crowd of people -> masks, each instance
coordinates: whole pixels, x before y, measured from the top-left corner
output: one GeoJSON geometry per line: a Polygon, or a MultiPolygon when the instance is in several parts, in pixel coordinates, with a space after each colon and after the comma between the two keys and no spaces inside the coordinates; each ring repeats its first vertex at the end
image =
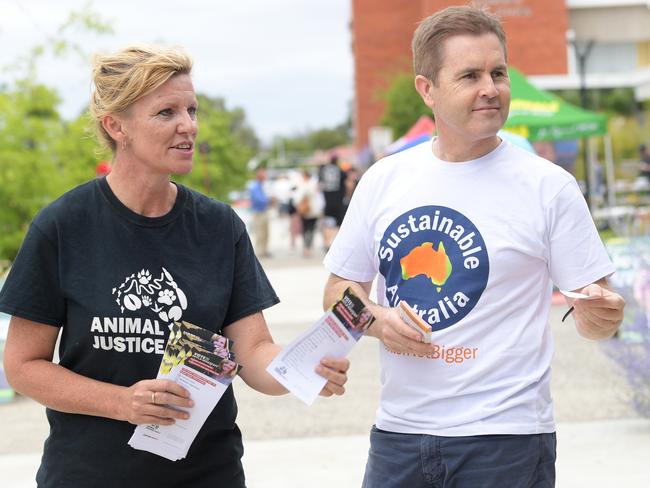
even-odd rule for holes
{"type": "Polygon", "coordinates": [[[320,232],[323,251],[327,253],[342,223],[350,201],[360,177],[359,170],[346,161],[340,161],[338,155],[332,154],[327,162],[318,166],[282,172],[271,178],[267,178],[267,171],[261,169],[257,171],[256,178],[249,187],[251,218],[251,231],[254,236],[255,250],[259,257],[270,258],[269,243],[273,237],[269,230],[269,221],[272,212],[285,221],[283,228],[288,235],[289,251],[296,251],[301,247],[301,255],[307,258],[314,256],[315,236],[320,232]]]}

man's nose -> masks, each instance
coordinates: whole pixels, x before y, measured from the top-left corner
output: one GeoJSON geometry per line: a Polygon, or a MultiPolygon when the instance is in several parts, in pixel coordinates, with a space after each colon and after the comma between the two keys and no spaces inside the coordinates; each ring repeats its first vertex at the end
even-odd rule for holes
{"type": "Polygon", "coordinates": [[[485,75],[481,81],[480,94],[482,97],[491,98],[495,97],[500,93],[493,79],[490,75],[485,75]]]}

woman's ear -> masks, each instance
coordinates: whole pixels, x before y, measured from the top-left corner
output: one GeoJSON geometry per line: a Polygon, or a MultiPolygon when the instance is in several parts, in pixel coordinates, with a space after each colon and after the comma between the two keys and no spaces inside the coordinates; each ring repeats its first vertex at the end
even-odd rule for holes
{"type": "Polygon", "coordinates": [[[108,134],[116,143],[117,147],[124,147],[126,143],[127,139],[127,134],[125,127],[124,120],[116,116],[111,114],[107,114],[101,118],[101,123],[103,128],[108,134]]]}

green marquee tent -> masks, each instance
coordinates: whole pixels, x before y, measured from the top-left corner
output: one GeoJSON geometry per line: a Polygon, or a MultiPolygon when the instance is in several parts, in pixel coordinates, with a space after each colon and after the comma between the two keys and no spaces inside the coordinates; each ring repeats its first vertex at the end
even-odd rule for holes
{"type": "Polygon", "coordinates": [[[509,68],[511,92],[511,99],[510,112],[504,129],[510,132],[518,134],[532,141],[574,139],[607,134],[606,116],[582,109],[571,104],[550,93],[546,92],[535,87],[516,69],[509,68]]]}

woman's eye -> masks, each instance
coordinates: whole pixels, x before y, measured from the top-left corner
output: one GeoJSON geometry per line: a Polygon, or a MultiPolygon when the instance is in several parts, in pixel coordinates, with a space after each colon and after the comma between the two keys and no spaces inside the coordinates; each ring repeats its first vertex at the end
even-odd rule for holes
{"type": "Polygon", "coordinates": [[[172,114],[172,110],[170,109],[163,109],[157,114],[159,115],[166,116],[170,116],[172,114]]]}
{"type": "Polygon", "coordinates": [[[188,108],[188,113],[192,118],[196,118],[197,110],[197,108],[195,107],[192,107],[188,108]]]}

